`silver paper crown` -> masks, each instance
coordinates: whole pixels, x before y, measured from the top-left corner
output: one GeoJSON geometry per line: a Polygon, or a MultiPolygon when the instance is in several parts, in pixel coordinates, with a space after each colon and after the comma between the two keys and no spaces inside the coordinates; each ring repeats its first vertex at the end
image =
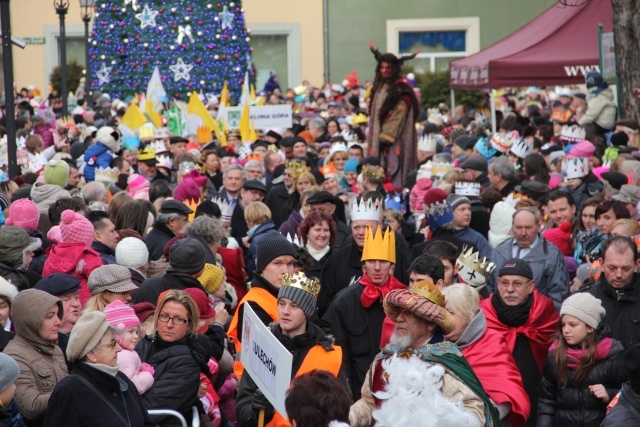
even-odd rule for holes
{"type": "Polygon", "coordinates": [[[513,143],[509,151],[520,158],[524,159],[527,155],[531,153],[532,149],[530,145],[523,139],[520,139],[513,143]]]}
{"type": "Polygon", "coordinates": [[[173,169],[172,168],[172,162],[171,158],[167,155],[161,155],[163,154],[155,156],[158,162],[157,166],[159,167],[163,167],[169,170],[173,169]]]}
{"type": "Polygon", "coordinates": [[[365,200],[361,198],[360,201],[356,200],[352,203],[350,211],[350,215],[351,221],[358,220],[363,220],[380,221],[381,218],[382,208],[380,204],[371,200],[373,199],[365,200]]]}
{"type": "Polygon", "coordinates": [[[418,151],[431,152],[435,152],[437,147],[437,140],[430,134],[426,135],[421,135],[418,140],[418,151]]]}
{"type": "Polygon", "coordinates": [[[475,182],[455,182],[455,194],[469,196],[480,196],[481,185],[475,182]]]}
{"type": "Polygon", "coordinates": [[[563,125],[561,131],[560,136],[560,140],[567,142],[579,142],[585,139],[586,133],[585,129],[584,129],[578,125],[563,125]]]}
{"type": "Polygon", "coordinates": [[[562,164],[562,174],[565,179],[582,178],[588,174],[589,168],[587,159],[582,157],[574,158],[566,159],[562,164]]]}
{"type": "Polygon", "coordinates": [[[233,212],[233,210],[225,200],[220,197],[215,197],[210,200],[214,203],[220,208],[221,212],[221,219],[225,222],[230,222],[233,212]]]}
{"type": "Polygon", "coordinates": [[[300,248],[304,246],[303,242],[297,234],[293,234],[288,233],[286,237],[289,242],[295,246],[300,247],[300,248]]]}
{"type": "Polygon", "coordinates": [[[153,148],[155,151],[156,155],[167,152],[167,149],[165,145],[162,141],[153,141],[146,145],[147,148],[153,148]]]}

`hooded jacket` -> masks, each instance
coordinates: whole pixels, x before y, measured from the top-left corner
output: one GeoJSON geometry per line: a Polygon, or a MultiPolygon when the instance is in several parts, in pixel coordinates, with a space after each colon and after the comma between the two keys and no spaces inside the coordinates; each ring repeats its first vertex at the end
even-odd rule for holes
{"type": "Polygon", "coordinates": [[[43,291],[28,289],[19,293],[14,300],[12,307],[12,320],[17,335],[6,347],[4,353],[12,357],[20,367],[20,374],[16,382],[17,387],[15,396],[22,414],[28,427],[42,425],[50,396],[56,384],[69,374],[62,351],[56,344],[41,337],[39,328],[46,315],[54,305],[58,306],[58,317],[62,319],[63,311],[62,303],[58,298],[43,291]]]}
{"type": "Polygon", "coordinates": [[[49,207],[53,203],[58,200],[64,198],[70,198],[71,196],[69,192],[58,185],[50,184],[35,184],[32,188],[30,194],[31,199],[36,205],[40,214],[47,216],[49,207]]]}
{"type": "Polygon", "coordinates": [[[41,277],[38,273],[27,271],[25,264],[25,259],[24,254],[25,250],[29,250],[34,251],[42,245],[39,239],[30,237],[27,231],[20,227],[14,226],[9,226],[3,228],[0,232],[0,276],[14,284],[20,291],[34,286],[41,277]]]}
{"type": "Polygon", "coordinates": [[[108,146],[99,141],[87,149],[84,154],[85,166],[83,172],[86,182],[95,181],[95,171],[96,167],[109,167],[113,158],[113,156],[108,146]]]}

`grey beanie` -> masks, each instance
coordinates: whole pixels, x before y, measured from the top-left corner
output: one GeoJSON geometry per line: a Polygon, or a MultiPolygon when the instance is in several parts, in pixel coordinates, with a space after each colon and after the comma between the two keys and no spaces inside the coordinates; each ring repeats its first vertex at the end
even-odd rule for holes
{"type": "Polygon", "coordinates": [[[278,300],[282,298],[286,298],[290,300],[300,307],[308,319],[314,315],[316,311],[317,298],[313,294],[299,286],[303,286],[306,282],[315,280],[317,283],[317,279],[308,279],[304,273],[300,272],[292,276],[284,275],[283,284],[280,289],[278,295],[278,300]]]}
{"type": "Polygon", "coordinates": [[[452,194],[447,197],[447,200],[451,206],[452,210],[454,210],[460,205],[465,203],[470,205],[471,203],[469,199],[466,196],[457,194],[452,194]]]}
{"type": "Polygon", "coordinates": [[[83,314],[72,329],[66,351],[69,362],[73,362],[83,357],[98,345],[109,327],[110,326],[106,319],[105,313],[98,311],[94,311],[83,314]]]}
{"type": "Polygon", "coordinates": [[[274,231],[264,234],[257,247],[256,262],[256,273],[261,273],[268,264],[277,257],[285,255],[289,255],[295,258],[296,254],[292,244],[281,234],[274,231]]]}
{"type": "Polygon", "coordinates": [[[11,357],[3,353],[0,353],[0,392],[2,392],[9,388],[15,382],[19,375],[20,371],[19,367],[16,361],[11,357]]]}
{"type": "Polygon", "coordinates": [[[582,321],[589,326],[596,329],[605,316],[606,312],[602,306],[601,301],[590,294],[582,292],[572,295],[563,302],[560,311],[560,316],[567,314],[575,317],[582,321]]]}
{"type": "Polygon", "coordinates": [[[174,271],[190,275],[195,274],[202,270],[205,265],[206,253],[202,243],[196,239],[187,237],[176,241],[171,247],[169,251],[169,266],[168,271],[174,271]]]}

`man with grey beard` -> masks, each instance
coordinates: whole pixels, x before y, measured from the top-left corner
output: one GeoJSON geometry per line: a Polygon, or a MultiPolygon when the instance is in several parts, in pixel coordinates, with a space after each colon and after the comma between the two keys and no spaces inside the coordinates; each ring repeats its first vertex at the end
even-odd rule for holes
{"type": "MultiPolygon", "coordinates": [[[[443,335],[455,329],[455,317],[445,309],[446,300],[438,288],[428,280],[420,280],[406,289],[393,290],[383,300],[385,314],[396,323],[389,345],[385,346],[376,357],[367,374],[361,392],[361,397],[350,409],[350,425],[357,427],[371,426],[374,409],[385,410],[384,401],[378,398],[378,392],[384,391],[390,377],[384,369],[388,360],[416,357],[425,364],[425,369],[435,365],[442,365],[445,371],[440,388],[442,394],[455,402],[461,402],[461,409],[477,420],[480,425],[493,425],[493,420],[499,420],[497,412],[470,366],[453,343],[445,340],[443,335]]],[[[421,404],[416,400],[415,405],[421,404]]]]}

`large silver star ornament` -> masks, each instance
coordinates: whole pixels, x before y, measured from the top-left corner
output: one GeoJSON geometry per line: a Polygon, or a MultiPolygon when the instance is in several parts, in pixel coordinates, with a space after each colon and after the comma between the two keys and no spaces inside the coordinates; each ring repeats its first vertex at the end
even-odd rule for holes
{"type": "Polygon", "coordinates": [[[218,14],[221,22],[221,26],[223,30],[227,29],[231,29],[233,27],[233,23],[234,15],[233,13],[229,11],[227,6],[223,6],[223,11],[218,14]]]}
{"type": "Polygon", "coordinates": [[[182,58],[178,58],[176,64],[169,66],[169,68],[174,74],[174,81],[178,81],[182,79],[186,81],[190,80],[190,71],[195,67],[191,64],[185,64],[182,58]]]}
{"type": "Polygon", "coordinates": [[[98,85],[101,86],[104,84],[108,84],[110,81],[110,75],[113,67],[107,67],[105,62],[103,62],[101,66],[100,70],[98,70],[96,74],[98,78],[99,82],[98,85]]]}
{"type": "Polygon", "coordinates": [[[151,10],[147,4],[145,4],[143,11],[134,15],[139,20],[141,24],[141,30],[148,26],[152,27],[156,27],[155,19],[159,12],[155,10],[151,10]]]}

